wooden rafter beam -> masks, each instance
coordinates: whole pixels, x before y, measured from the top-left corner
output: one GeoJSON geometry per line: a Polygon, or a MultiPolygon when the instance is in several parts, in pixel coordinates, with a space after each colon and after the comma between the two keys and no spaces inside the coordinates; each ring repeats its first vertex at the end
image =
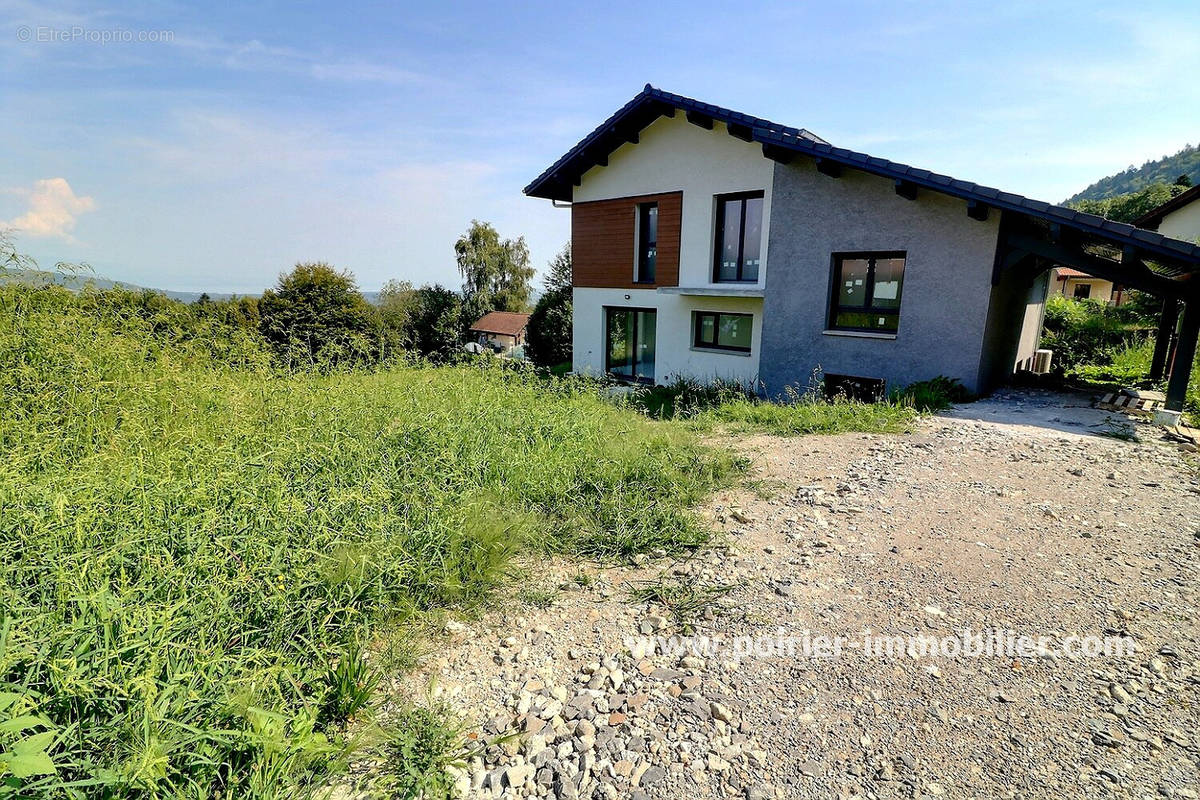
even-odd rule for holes
{"type": "Polygon", "coordinates": [[[764,156],[778,163],[787,164],[793,160],[795,153],[789,149],[766,143],[762,144],[762,151],[764,156]]]}
{"type": "Polygon", "coordinates": [[[972,219],[979,221],[986,221],[988,217],[988,211],[989,207],[984,203],[973,199],[967,201],[967,215],[972,219]]]}
{"type": "Polygon", "coordinates": [[[899,179],[894,180],[895,193],[899,196],[908,200],[916,200],[918,190],[916,185],[910,181],[899,179]]]}
{"type": "Polygon", "coordinates": [[[702,114],[698,112],[690,110],[686,112],[686,118],[689,123],[696,125],[707,130],[712,130],[714,126],[712,117],[702,114]]]}
{"type": "Polygon", "coordinates": [[[1165,297],[1185,298],[1190,287],[1187,281],[1171,279],[1153,272],[1141,262],[1128,264],[1092,255],[1079,248],[1048,241],[1032,234],[1020,232],[1006,233],[1004,243],[1007,248],[1023,250],[1061,266],[1077,269],[1090,275],[1165,297]]]}
{"type": "Polygon", "coordinates": [[[752,141],[752,129],[748,126],[731,122],[726,124],[727,130],[730,135],[747,142],[752,141]]]}
{"type": "Polygon", "coordinates": [[[825,158],[817,157],[814,160],[817,170],[821,173],[830,177],[839,178],[842,173],[842,164],[825,158]]]}

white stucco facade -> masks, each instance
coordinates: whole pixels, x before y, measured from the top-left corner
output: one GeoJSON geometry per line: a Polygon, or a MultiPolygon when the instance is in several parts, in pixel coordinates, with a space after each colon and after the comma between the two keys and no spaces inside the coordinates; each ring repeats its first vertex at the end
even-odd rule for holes
{"type": "Polygon", "coordinates": [[[656,359],[654,381],[667,384],[680,377],[734,380],[751,386],[759,374],[763,298],[743,296],[748,292],[760,294],[766,278],[771,197],[774,162],[763,157],[760,146],[730,136],[720,121],[710,131],[687,122],[681,111],[673,118],[660,118],[640,132],[638,144],[625,144],[608,156],[608,166],[596,166],[585,173],[573,196],[574,203],[682,191],[680,230],[679,286],[656,289],[574,288],[573,361],[575,371],[600,375],[606,368],[605,310],[608,306],[656,310],[656,359]],[[721,284],[713,281],[713,254],[718,195],[754,191],[764,192],[758,283],[721,284]],[[694,347],[693,314],[699,310],[752,315],[751,352],[747,353],[694,347]],[[679,290],[725,291],[740,296],[696,296],[683,293],[679,290]]]}
{"type": "Polygon", "coordinates": [[[1164,216],[1156,230],[1164,236],[1185,241],[1200,243],[1200,199],[1175,210],[1164,216]]]}
{"type": "Polygon", "coordinates": [[[656,327],[656,355],[655,382],[668,384],[681,377],[733,380],[751,386],[758,377],[762,322],[762,300],[758,298],[689,297],[660,293],[653,289],[617,289],[576,287],[573,291],[573,367],[576,372],[598,375],[604,373],[606,365],[605,308],[655,309],[657,314],[656,327]],[[752,341],[750,354],[693,348],[692,317],[694,311],[718,311],[753,315],[752,341]]]}

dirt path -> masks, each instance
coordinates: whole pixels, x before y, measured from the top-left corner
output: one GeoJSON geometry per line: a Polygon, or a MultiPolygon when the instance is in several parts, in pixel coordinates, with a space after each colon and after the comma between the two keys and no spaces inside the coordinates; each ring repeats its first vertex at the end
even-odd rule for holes
{"type": "Polygon", "coordinates": [[[754,459],[756,488],[716,496],[709,510],[729,543],[689,563],[596,571],[560,564],[539,565],[535,574],[546,590],[561,587],[548,607],[492,617],[473,627],[452,626],[452,644],[412,677],[409,688],[429,682],[486,737],[513,727],[526,733],[477,757],[459,780],[464,796],[602,797],[1196,797],[1200,781],[1200,651],[1197,647],[1200,485],[1184,454],[1173,448],[971,420],[939,418],[922,421],[913,434],[743,439],[731,444],[754,459]],[[669,582],[732,586],[716,613],[700,614],[695,632],[722,641],[722,648],[681,655],[634,637],[676,631],[659,606],[630,602],[628,586],[665,573],[669,582]],[[869,655],[863,637],[952,637],[963,628],[1047,637],[1045,653],[995,653],[978,657],[869,655]],[[1060,651],[1077,634],[1136,650],[1112,657],[1070,657],[1060,651]],[[819,635],[846,638],[837,657],[804,655],[819,635]]]}

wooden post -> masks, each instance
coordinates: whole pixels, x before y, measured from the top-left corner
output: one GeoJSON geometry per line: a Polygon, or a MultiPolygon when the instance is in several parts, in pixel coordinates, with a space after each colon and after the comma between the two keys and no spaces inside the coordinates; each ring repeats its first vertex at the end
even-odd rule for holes
{"type": "Polygon", "coordinates": [[[1184,303],[1182,327],[1176,348],[1174,364],[1168,385],[1166,407],[1170,411],[1182,412],[1196,352],[1197,340],[1200,336],[1200,299],[1193,298],[1184,303]]]}
{"type": "Polygon", "coordinates": [[[1168,356],[1172,339],[1175,334],[1178,320],[1178,303],[1174,298],[1164,297],[1149,375],[1150,380],[1160,380],[1165,374],[1168,356]]]}

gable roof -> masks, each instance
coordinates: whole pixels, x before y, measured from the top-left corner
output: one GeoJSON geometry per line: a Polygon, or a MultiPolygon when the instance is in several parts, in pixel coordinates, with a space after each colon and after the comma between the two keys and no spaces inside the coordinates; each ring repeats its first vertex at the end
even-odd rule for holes
{"type": "Polygon", "coordinates": [[[1165,217],[1175,211],[1200,199],[1200,184],[1185,191],[1148,212],[1133,222],[1138,228],[1156,229],[1165,217]]]}
{"type": "Polygon", "coordinates": [[[1200,268],[1200,245],[1169,238],[1148,230],[926,170],[834,146],[805,129],[791,127],[660,90],[649,85],[531,182],[523,192],[530,196],[570,202],[582,175],[595,165],[607,165],[608,155],[627,142],[638,142],[638,133],[660,116],[672,116],[682,109],[690,122],[709,128],[714,120],[724,122],[731,136],[762,145],[764,156],[786,163],[796,154],[882,176],[910,186],[924,188],[960,198],[976,204],[1037,219],[1054,226],[1063,226],[1121,247],[1129,247],[1153,257],[1183,264],[1162,265],[1166,274],[1180,274],[1200,268]]]}
{"type": "Polygon", "coordinates": [[[516,336],[520,335],[526,328],[530,315],[522,313],[498,311],[494,311],[486,314],[470,327],[470,331],[503,335],[516,336]]]}

